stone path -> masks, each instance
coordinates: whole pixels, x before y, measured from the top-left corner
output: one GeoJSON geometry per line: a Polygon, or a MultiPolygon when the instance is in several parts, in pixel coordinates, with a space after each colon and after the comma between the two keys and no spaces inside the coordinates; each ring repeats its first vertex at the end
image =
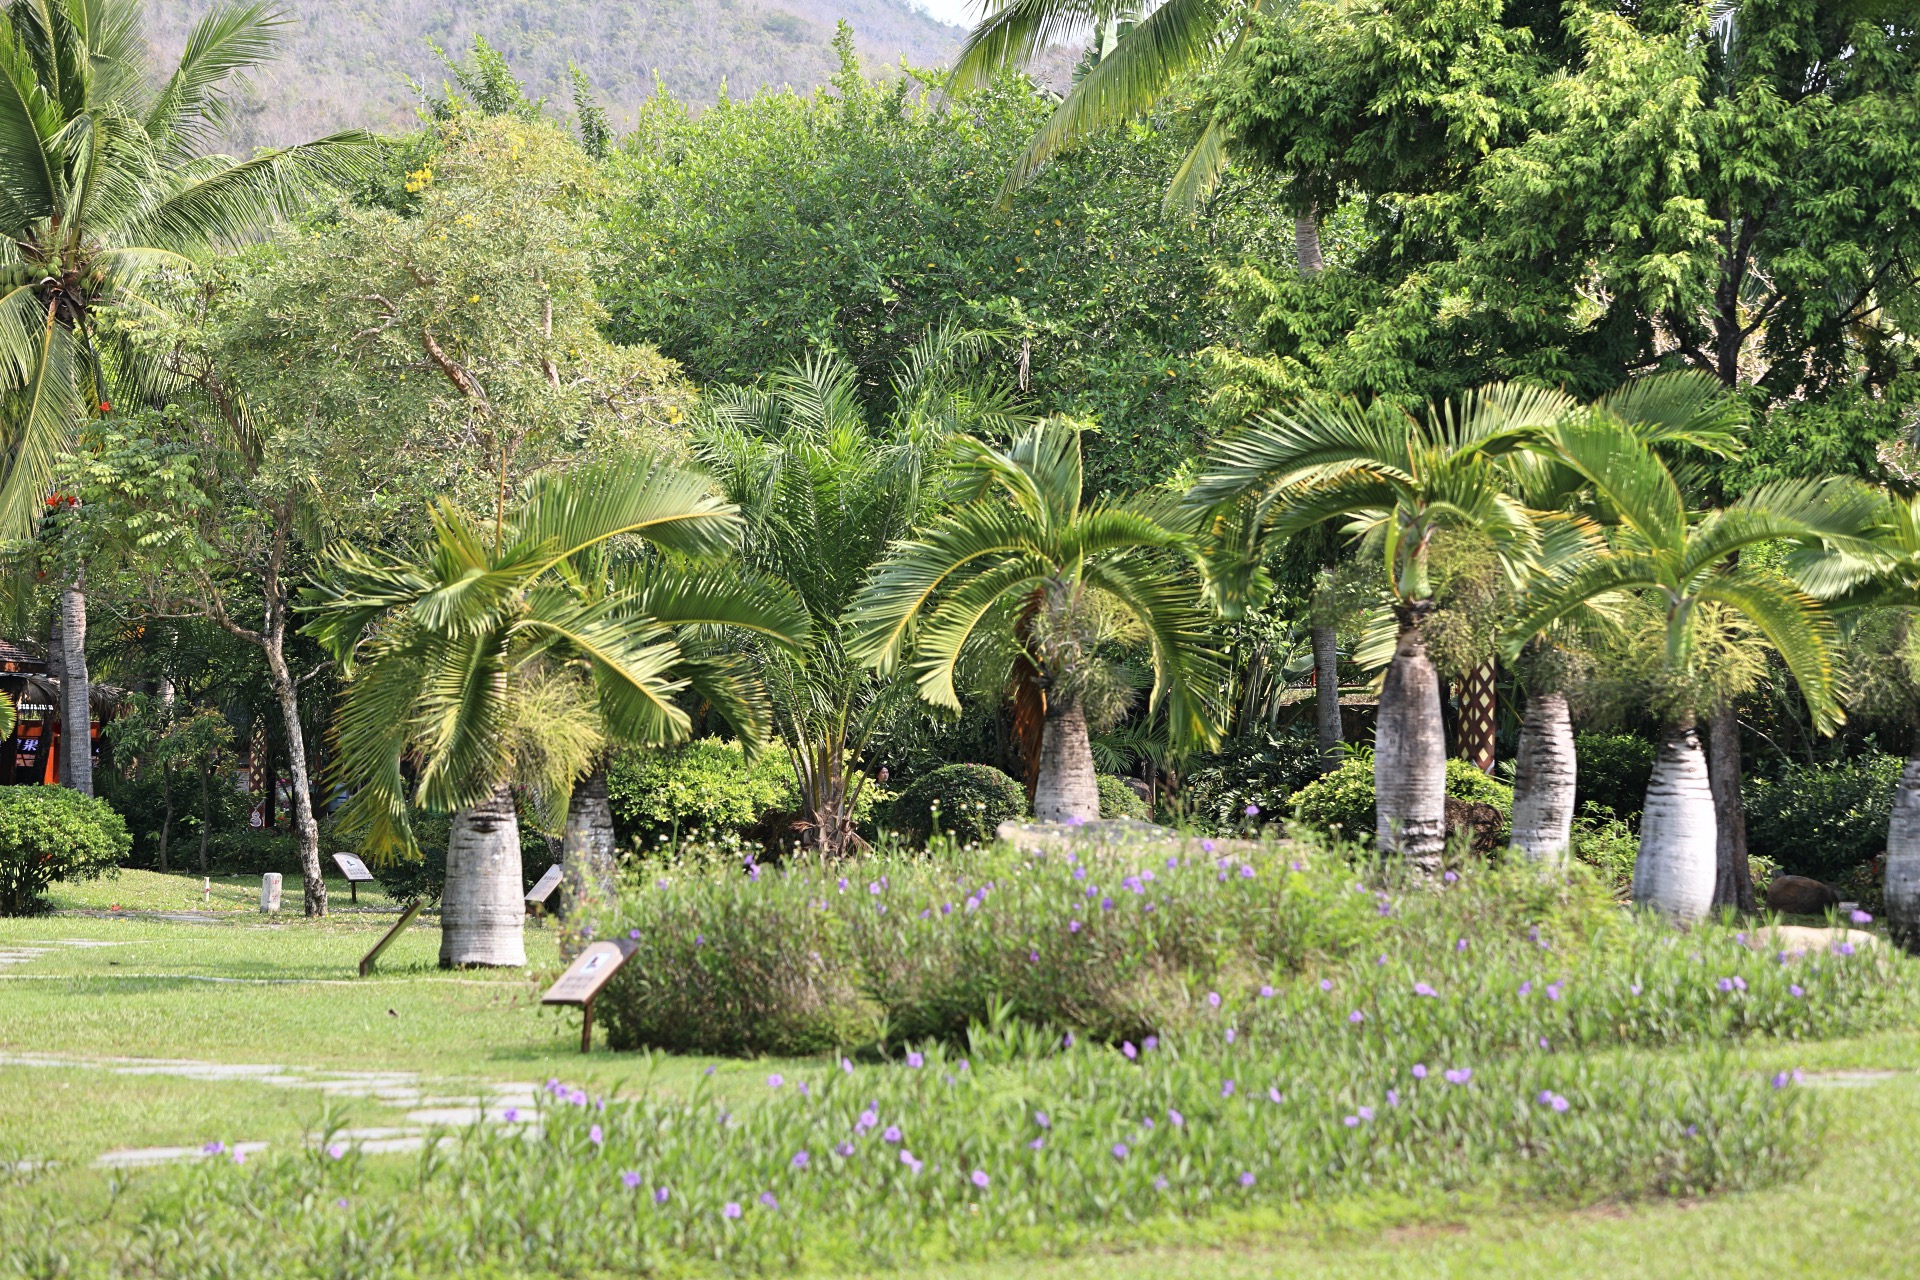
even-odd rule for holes
{"type": "MultiPolygon", "coordinates": [[[[433,1130],[487,1124],[537,1131],[532,1122],[539,1086],[531,1083],[491,1083],[466,1088],[409,1071],[364,1071],[265,1064],[234,1064],[185,1059],[74,1056],[45,1053],[0,1053],[0,1066],[99,1071],[122,1075],[161,1075],[205,1081],[240,1081],[274,1087],[315,1091],[326,1097],[370,1098],[405,1110],[406,1125],[342,1130],[334,1136],[370,1153],[411,1151],[421,1149],[433,1130]]],[[[91,1162],[100,1168],[131,1168],[206,1157],[203,1147],[116,1148],[91,1162]]],[[[245,1156],[268,1148],[268,1142],[242,1141],[227,1144],[222,1154],[245,1156]]]]}

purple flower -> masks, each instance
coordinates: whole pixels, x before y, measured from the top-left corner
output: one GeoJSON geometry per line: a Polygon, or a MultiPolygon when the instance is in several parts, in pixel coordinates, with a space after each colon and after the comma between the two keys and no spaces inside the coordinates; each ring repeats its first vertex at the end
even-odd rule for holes
{"type": "Polygon", "coordinates": [[[856,1122],[855,1129],[856,1133],[861,1133],[877,1125],[878,1121],[877,1112],[870,1108],[861,1113],[856,1122]]]}
{"type": "Polygon", "coordinates": [[[507,1123],[516,1123],[519,1118],[519,1112],[517,1108],[509,1107],[503,1111],[502,1116],[503,1121],[507,1123]]]}
{"type": "Polygon", "coordinates": [[[1242,864],[1239,873],[1241,878],[1245,879],[1254,878],[1256,873],[1254,868],[1248,864],[1242,864]]]}
{"type": "Polygon", "coordinates": [[[1274,997],[1276,993],[1275,988],[1270,985],[1263,985],[1259,990],[1260,997],[1264,999],[1269,999],[1274,997]]]}
{"type": "Polygon", "coordinates": [[[704,945],[704,934],[696,934],[695,943],[696,947],[704,945]]]}
{"type": "Polygon", "coordinates": [[[1343,1122],[1346,1127],[1353,1128],[1358,1126],[1360,1122],[1359,1116],[1350,1114],[1344,1117],[1343,1122]]]}
{"type": "Polygon", "coordinates": [[[629,1190],[637,1189],[641,1182],[641,1175],[636,1171],[631,1170],[623,1172],[620,1176],[622,1184],[629,1190]]]}
{"type": "Polygon", "coordinates": [[[1392,1107],[1398,1107],[1400,1100],[1397,1090],[1389,1089],[1386,1092],[1385,1097],[1387,1104],[1392,1107]]]}
{"type": "Polygon", "coordinates": [[[590,1127],[588,1136],[591,1144],[597,1146],[603,1145],[604,1140],[604,1136],[602,1128],[599,1124],[595,1124],[590,1127]]]}
{"type": "Polygon", "coordinates": [[[1268,1091],[1268,1096],[1271,1102],[1275,1104],[1280,1104],[1283,1100],[1283,1096],[1280,1090],[1276,1087],[1270,1087],[1268,1091]]]}
{"type": "Polygon", "coordinates": [[[1168,1114],[1169,1123],[1173,1126],[1177,1128],[1184,1126],[1184,1117],[1182,1113],[1174,1109],[1169,1109],[1168,1114]]]}
{"type": "Polygon", "coordinates": [[[760,1194],[759,1202],[768,1208],[777,1210],[779,1206],[778,1200],[771,1191],[760,1194]]]}
{"type": "Polygon", "coordinates": [[[1455,948],[1457,952],[1463,952],[1467,950],[1468,946],[1468,940],[1463,937],[1457,940],[1455,948]]]}
{"type": "Polygon", "coordinates": [[[1151,1117],[1143,1117],[1140,1121],[1140,1127],[1150,1131],[1155,1127],[1155,1123],[1151,1117]]]}
{"type": "Polygon", "coordinates": [[[1523,996],[1531,995],[1532,985],[1530,980],[1523,980],[1518,989],[1518,995],[1523,996]]]}
{"type": "Polygon", "coordinates": [[[1156,1177],[1153,1184],[1156,1189],[1164,1192],[1168,1189],[1169,1185],[1168,1179],[1163,1175],[1156,1177]]]}
{"type": "Polygon", "coordinates": [[[1562,990],[1562,984],[1556,982],[1548,984],[1545,989],[1545,994],[1550,1001],[1557,1001],[1561,998],[1562,990]]]}
{"type": "Polygon", "coordinates": [[[1236,1090],[1236,1082],[1230,1078],[1223,1081],[1220,1092],[1223,1098],[1233,1096],[1236,1090]]]}
{"type": "Polygon", "coordinates": [[[810,1153],[803,1149],[795,1153],[790,1162],[791,1167],[798,1170],[804,1170],[810,1166],[810,1153]]]}
{"type": "Polygon", "coordinates": [[[203,1154],[208,1155],[218,1155],[224,1153],[226,1149],[226,1145],[222,1141],[216,1140],[204,1144],[202,1150],[203,1154]]]}
{"type": "Polygon", "coordinates": [[[902,1149],[899,1154],[900,1162],[905,1165],[914,1173],[920,1173],[924,1163],[918,1159],[908,1150],[902,1149]]]}
{"type": "Polygon", "coordinates": [[[970,1180],[977,1188],[986,1189],[990,1184],[989,1175],[983,1170],[975,1169],[970,1176],[970,1180]]]}
{"type": "Polygon", "coordinates": [[[1289,867],[1293,872],[1300,873],[1306,871],[1306,866],[1304,862],[1297,860],[1289,862],[1289,867]]]}
{"type": "Polygon", "coordinates": [[[1348,1016],[1348,1021],[1352,1024],[1358,1025],[1365,1020],[1365,1016],[1363,1012],[1359,1010],[1354,1010],[1348,1016]]]}
{"type": "Polygon", "coordinates": [[[1418,997],[1424,997],[1437,998],[1437,992],[1433,987],[1424,982],[1415,982],[1412,992],[1418,997]]]}
{"type": "Polygon", "coordinates": [[[1149,1035],[1144,1038],[1141,1046],[1142,1051],[1149,1052],[1157,1048],[1158,1044],[1157,1036],[1149,1035]]]}
{"type": "Polygon", "coordinates": [[[810,1089],[808,1085],[805,1081],[799,1081],[796,1085],[797,1090],[802,1097],[810,1097],[810,1089]]]}
{"type": "Polygon", "coordinates": [[[1201,847],[1203,851],[1208,854],[1212,854],[1215,850],[1215,844],[1211,839],[1201,841],[1201,847]]]}
{"type": "Polygon", "coordinates": [[[1570,1105],[1567,1099],[1563,1096],[1555,1094],[1550,1103],[1553,1110],[1557,1113],[1563,1113],[1567,1111],[1570,1105]]]}
{"type": "Polygon", "coordinates": [[[654,1199],[657,1204],[663,1205],[669,1202],[670,1198],[670,1189],[664,1185],[656,1189],[654,1193],[654,1199]]]}
{"type": "Polygon", "coordinates": [[[1544,1051],[1549,1049],[1549,1044],[1548,1040],[1545,1036],[1541,1036],[1538,1040],[1538,1045],[1540,1049],[1544,1051]]]}
{"type": "Polygon", "coordinates": [[[1101,900],[1101,906],[1103,910],[1110,911],[1114,909],[1114,904],[1111,897],[1103,897],[1101,900]]]}
{"type": "Polygon", "coordinates": [[[237,1148],[232,1151],[231,1156],[232,1162],[236,1165],[244,1165],[246,1161],[246,1153],[237,1148]]]}
{"type": "Polygon", "coordinates": [[[1252,1172],[1249,1171],[1240,1173],[1238,1181],[1243,1188],[1250,1188],[1254,1186],[1256,1182],[1256,1177],[1252,1172]]]}
{"type": "Polygon", "coordinates": [[[1084,866],[1075,866],[1072,873],[1073,878],[1077,880],[1085,880],[1087,873],[1084,866]]]}
{"type": "Polygon", "coordinates": [[[870,895],[878,895],[882,893],[882,886],[878,881],[869,883],[869,891],[870,895]]]}
{"type": "Polygon", "coordinates": [[[1226,1043],[1231,1044],[1235,1042],[1237,1032],[1235,1028],[1230,1027],[1225,1030],[1224,1036],[1226,1043]]]}
{"type": "Polygon", "coordinates": [[[1042,1137],[1037,1137],[1027,1143],[1028,1149],[1035,1151],[1043,1150],[1046,1140],[1042,1137]]]}
{"type": "Polygon", "coordinates": [[[576,1089],[569,1092],[566,1099],[572,1106],[584,1107],[588,1100],[585,1090],[576,1089]]]}
{"type": "Polygon", "coordinates": [[[1323,978],[1319,984],[1321,990],[1328,992],[1332,991],[1334,987],[1334,983],[1331,979],[1323,978]]]}
{"type": "Polygon", "coordinates": [[[1378,957],[1376,962],[1378,966],[1386,966],[1388,962],[1388,957],[1386,954],[1382,954],[1378,957]]]}
{"type": "Polygon", "coordinates": [[[1082,922],[1076,919],[1072,919],[1069,923],[1068,928],[1070,933],[1078,933],[1083,927],[1082,922]]]}
{"type": "Polygon", "coordinates": [[[1075,1044],[1075,1039],[1072,1032],[1069,1031],[1063,1034],[1062,1043],[1062,1048],[1070,1048],[1075,1044]]]}
{"type": "Polygon", "coordinates": [[[1423,1079],[1427,1077],[1428,1073],[1428,1068],[1422,1063],[1417,1063],[1412,1068],[1411,1073],[1415,1079],[1423,1079]]]}
{"type": "Polygon", "coordinates": [[[337,1161],[343,1158],[346,1153],[346,1148],[344,1144],[338,1143],[331,1143],[326,1149],[326,1153],[330,1159],[337,1161]]]}
{"type": "Polygon", "coordinates": [[[1732,980],[1723,976],[1716,984],[1719,990],[1724,993],[1730,992],[1734,989],[1732,980]]]}
{"type": "Polygon", "coordinates": [[[1636,997],[1640,995],[1642,991],[1641,984],[1634,983],[1630,985],[1630,993],[1636,997]]]}
{"type": "Polygon", "coordinates": [[[1362,1121],[1371,1121],[1374,1117],[1373,1108],[1362,1106],[1357,1109],[1357,1114],[1362,1121]]]}
{"type": "Polygon", "coordinates": [[[906,1066],[912,1069],[921,1069],[924,1065],[924,1057],[919,1051],[910,1051],[906,1056],[906,1066]]]}
{"type": "Polygon", "coordinates": [[[785,1083],[783,1075],[777,1074],[770,1074],[767,1078],[767,1084],[769,1088],[778,1089],[782,1087],[785,1083]]]}
{"type": "Polygon", "coordinates": [[[1860,925],[1868,924],[1872,922],[1874,916],[1864,910],[1856,909],[1850,913],[1850,919],[1853,924],[1860,925]]]}
{"type": "Polygon", "coordinates": [[[1207,995],[1207,1003],[1214,1008],[1219,1008],[1222,1003],[1222,999],[1218,992],[1210,991],[1207,995]]]}
{"type": "Polygon", "coordinates": [[[1739,991],[1743,991],[1747,990],[1747,985],[1743,977],[1736,975],[1732,979],[1733,986],[1739,991]]]}
{"type": "Polygon", "coordinates": [[[629,931],[629,938],[632,940],[638,941],[640,937],[640,931],[637,929],[633,929],[629,931]]]}
{"type": "Polygon", "coordinates": [[[1131,1061],[1137,1059],[1138,1051],[1134,1045],[1129,1041],[1123,1041],[1121,1051],[1124,1057],[1131,1061]]]}
{"type": "Polygon", "coordinates": [[[1464,1085],[1470,1081],[1473,1071],[1469,1068],[1461,1068],[1457,1069],[1450,1069],[1444,1072],[1444,1077],[1448,1083],[1456,1085],[1464,1085]]]}
{"type": "Polygon", "coordinates": [[[1041,957],[1036,949],[1029,952],[1029,963],[1038,963],[1041,957]]]}
{"type": "Polygon", "coordinates": [[[1792,1081],[1792,1076],[1787,1072],[1783,1071],[1775,1075],[1771,1081],[1771,1086],[1776,1090],[1786,1088],[1792,1081]]]}
{"type": "Polygon", "coordinates": [[[1457,873],[1451,870],[1446,870],[1443,875],[1443,882],[1449,884],[1456,882],[1459,877],[1457,873]]]}
{"type": "Polygon", "coordinates": [[[892,1144],[899,1144],[902,1140],[902,1133],[898,1126],[890,1125],[882,1132],[883,1140],[892,1144]]]}
{"type": "Polygon", "coordinates": [[[1845,957],[1853,955],[1855,951],[1853,944],[1842,941],[1834,943],[1831,949],[1835,955],[1845,957]]]}
{"type": "Polygon", "coordinates": [[[1259,805],[1250,802],[1245,808],[1244,812],[1245,816],[1250,818],[1259,816],[1260,810],[1259,805]]]}
{"type": "Polygon", "coordinates": [[[724,1218],[732,1220],[739,1219],[742,1215],[742,1209],[739,1203],[729,1201],[723,1205],[722,1213],[724,1218]]]}
{"type": "Polygon", "coordinates": [[[1048,1129],[1052,1126],[1049,1115],[1043,1111],[1034,1111],[1034,1121],[1039,1128],[1048,1129]]]}
{"type": "Polygon", "coordinates": [[[844,1141],[834,1148],[835,1153],[843,1158],[850,1158],[855,1154],[855,1149],[852,1143],[844,1141]]]}
{"type": "Polygon", "coordinates": [[[1116,1143],[1111,1149],[1111,1154],[1116,1160],[1123,1161],[1130,1154],[1130,1150],[1126,1144],[1122,1143],[1116,1143]]]}
{"type": "Polygon", "coordinates": [[[343,1197],[337,1199],[335,1203],[336,1207],[343,1210],[349,1208],[349,1201],[343,1197]]]}
{"type": "Polygon", "coordinates": [[[1789,987],[1789,993],[1792,998],[1801,998],[1805,993],[1803,988],[1797,984],[1791,984],[1789,987]]]}

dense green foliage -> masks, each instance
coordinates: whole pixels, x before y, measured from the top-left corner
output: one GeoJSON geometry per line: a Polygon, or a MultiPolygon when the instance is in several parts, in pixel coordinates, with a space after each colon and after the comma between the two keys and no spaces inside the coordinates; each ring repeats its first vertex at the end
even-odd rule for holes
{"type": "Polygon", "coordinates": [[[1576,795],[1579,803],[1600,805],[1620,817],[1630,819],[1640,812],[1656,754],[1655,744],[1645,738],[1628,734],[1582,733],[1575,736],[1576,766],[1576,795]]]}
{"type": "Polygon", "coordinates": [[[905,788],[889,807],[885,823],[913,843],[924,843],[936,830],[962,846],[990,843],[1000,823],[1026,815],[1028,799],[1022,784],[993,766],[974,764],[952,764],[932,770],[905,788]]]}
{"type": "Polygon", "coordinates": [[[1099,796],[1100,818],[1104,820],[1121,819],[1147,820],[1151,817],[1145,802],[1124,779],[1102,773],[1096,780],[1099,796]]]}
{"type": "Polygon", "coordinates": [[[868,396],[883,397],[893,362],[928,329],[949,319],[1002,333],[1039,410],[1093,419],[1101,431],[1087,443],[1091,489],[1126,488],[1159,481],[1195,453],[1210,412],[1197,355],[1225,337],[1209,266],[1253,249],[1276,254],[1287,237],[1268,214],[1274,183],[1243,177],[1208,207],[1203,223],[1161,215],[1160,196],[1186,145],[1177,123],[1164,119],[1099,140],[1050,169],[1007,210],[996,208],[1000,176],[1049,108],[1022,77],[1006,76],[983,90],[947,98],[911,80],[876,85],[849,62],[821,94],[765,93],[696,114],[669,97],[651,99],[612,167],[609,228],[616,255],[606,293],[618,338],[653,343],[700,381],[749,382],[816,347],[850,359],[868,396]]]}
{"type": "Polygon", "coordinates": [[[1827,764],[1788,764],[1775,776],[1751,777],[1744,786],[1749,842],[1754,852],[1774,859],[1786,872],[1835,882],[1885,850],[1894,791],[1905,763],[1900,757],[1876,752],[1852,760],[1827,764]]]}
{"type": "Polygon", "coordinates": [[[798,801],[791,766],[782,752],[763,752],[750,763],[738,742],[707,738],[664,749],[627,748],[614,754],[607,769],[609,798],[618,828],[647,848],[699,833],[713,839],[756,824],[770,810],[792,811],[798,801]]]}
{"type": "MultiPolygon", "coordinates": [[[[1370,840],[1375,827],[1375,802],[1374,763],[1370,753],[1357,753],[1338,768],[1295,792],[1288,801],[1297,817],[1309,827],[1349,839],[1370,840]]],[[[1449,797],[1471,803],[1486,803],[1506,814],[1512,810],[1512,787],[1484,774],[1464,759],[1449,758],[1446,763],[1446,792],[1449,797]]],[[[1284,808],[1276,811],[1261,810],[1273,817],[1285,816],[1284,808]]]]}
{"type": "Polygon", "coordinates": [[[59,881],[94,879],[111,872],[133,845],[124,820],[105,802],[67,789],[29,785],[0,788],[0,916],[31,914],[43,908],[46,886],[59,881]]]}
{"type": "Polygon", "coordinates": [[[1223,744],[1221,749],[1187,772],[1180,798],[1190,819],[1205,826],[1230,827],[1242,820],[1247,804],[1256,805],[1262,813],[1285,814],[1292,796],[1322,775],[1323,758],[1311,727],[1302,726],[1238,737],[1223,744]]]}

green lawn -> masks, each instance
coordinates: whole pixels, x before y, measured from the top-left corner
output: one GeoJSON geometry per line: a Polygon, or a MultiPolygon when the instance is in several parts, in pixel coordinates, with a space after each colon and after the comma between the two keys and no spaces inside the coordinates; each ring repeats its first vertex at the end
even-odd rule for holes
{"type": "MultiPolygon", "coordinates": [[[[212,1139],[292,1145],[330,1109],[355,1128],[416,1127],[420,1098],[332,1097],[319,1088],[256,1080],[128,1073],[127,1058],[280,1066],[319,1078],[330,1072],[417,1072],[419,1093],[446,1101],[506,1082],[538,1083],[555,1074],[597,1089],[682,1089],[711,1067],[723,1089],[747,1095],[761,1085],[770,1064],[577,1052],[578,1013],[541,1009],[537,995],[558,964],[551,930],[528,929],[528,974],[441,973],[431,916],[397,942],[374,978],[354,977],[357,959],[394,917],[344,914],[322,922],[238,912],[208,924],[150,917],[71,915],[0,921],[0,1085],[0,1166],[28,1156],[74,1166],[54,1175],[74,1204],[105,1203],[121,1175],[84,1166],[100,1154],[139,1147],[194,1146],[212,1139]]],[[[1805,1276],[1920,1276],[1920,1038],[1917,1031],[1812,1044],[1754,1044],[1726,1052],[1725,1070],[1809,1069],[1834,1120],[1827,1148],[1807,1179],[1773,1190],[1694,1204],[1646,1203],[1567,1211],[1528,1205],[1356,1200],[1275,1216],[1156,1228],[1144,1239],[1073,1257],[923,1271],[946,1280],[1009,1276],[1051,1278],[1513,1276],[1744,1277],[1757,1271],[1805,1276]],[[1821,1073],[1880,1073],[1822,1083],[1821,1073]]],[[[140,902],[163,902],[175,887],[142,881],[140,902]]],[[[6,1190],[0,1182],[0,1226],[6,1223],[6,1190]]]]}

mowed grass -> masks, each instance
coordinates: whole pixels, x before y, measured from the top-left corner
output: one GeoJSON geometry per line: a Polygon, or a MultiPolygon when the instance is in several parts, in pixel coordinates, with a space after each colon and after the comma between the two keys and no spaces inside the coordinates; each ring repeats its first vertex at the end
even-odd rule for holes
{"type": "MultiPolygon", "coordinates": [[[[51,885],[47,897],[53,911],[134,911],[259,914],[261,876],[202,876],[189,872],[161,873],[144,870],[122,870],[104,878],[51,885]]],[[[391,912],[399,909],[378,882],[357,886],[358,908],[391,912]]],[[[330,875],[325,878],[331,911],[351,912],[356,909],[353,889],[346,880],[330,875]]],[[[302,910],[302,886],[297,876],[283,874],[282,913],[299,914],[302,910]]]]}

